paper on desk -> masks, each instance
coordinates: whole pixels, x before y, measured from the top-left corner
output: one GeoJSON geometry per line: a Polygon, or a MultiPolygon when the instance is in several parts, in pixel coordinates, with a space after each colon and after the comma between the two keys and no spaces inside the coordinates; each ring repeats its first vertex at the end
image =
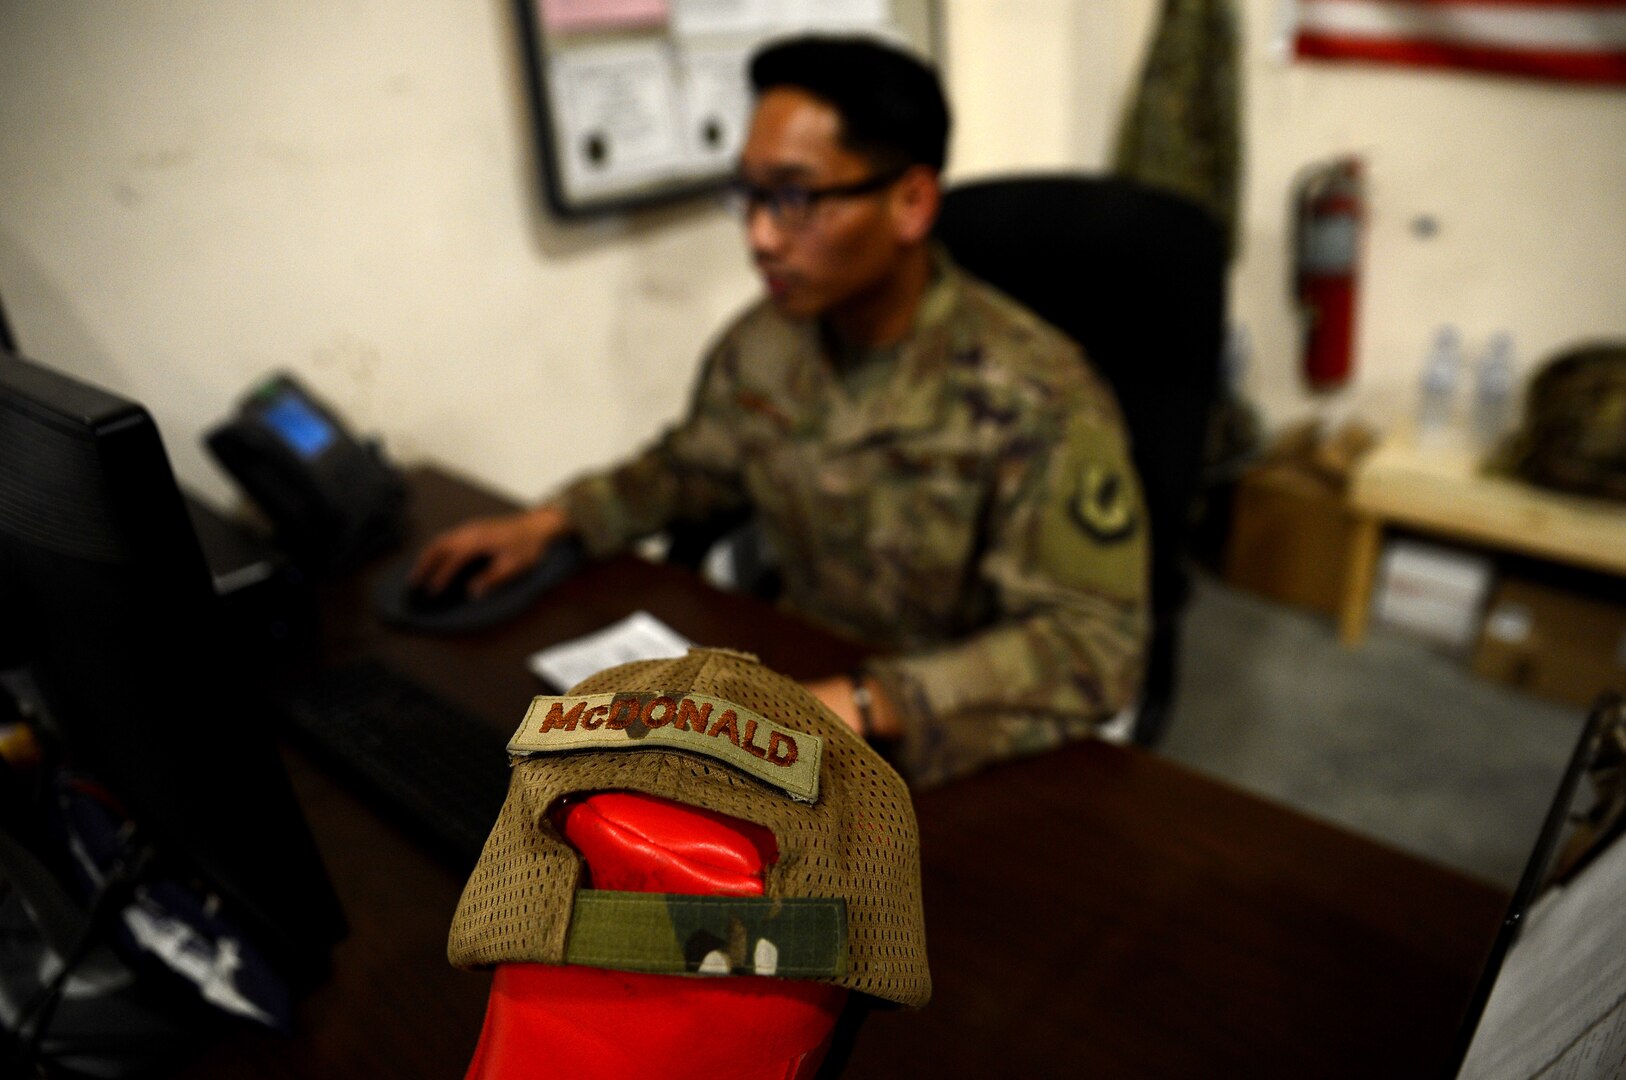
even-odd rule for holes
{"type": "Polygon", "coordinates": [[[647,612],[639,611],[599,631],[533,653],[528,659],[528,666],[538,676],[560,690],[565,690],[591,675],[611,666],[634,661],[678,657],[684,655],[693,643],[647,612]]]}

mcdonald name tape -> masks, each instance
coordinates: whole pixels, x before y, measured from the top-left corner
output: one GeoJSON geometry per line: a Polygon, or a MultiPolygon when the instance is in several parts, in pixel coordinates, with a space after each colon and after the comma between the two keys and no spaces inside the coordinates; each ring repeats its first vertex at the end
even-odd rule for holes
{"type": "Polygon", "coordinates": [[[681,750],[708,756],[780,789],[799,801],[814,802],[818,797],[823,738],[807,732],[792,730],[738,705],[699,693],[660,693],[539,696],[535,698],[507,747],[512,757],[585,750],[681,750]]]}

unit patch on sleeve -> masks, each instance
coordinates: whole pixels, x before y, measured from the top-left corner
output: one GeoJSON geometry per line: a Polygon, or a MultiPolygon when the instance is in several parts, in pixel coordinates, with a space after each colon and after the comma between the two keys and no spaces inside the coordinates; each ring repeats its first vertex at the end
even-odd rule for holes
{"type": "Polygon", "coordinates": [[[1081,419],[1072,425],[1067,438],[1050,463],[1044,505],[1040,513],[1036,555],[1041,568],[1060,583],[1122,597],[1138,596],[1144,591],[1147,560],[1147,530],[1139,483],[1122,441],[1113,430],[1081,419]]]}
{"type": "Polygon", "coordinates": [[[1086,462],[1077,470],[1075,490],[1069,508],[1077,524],[1098,541],[1108,543],[1127,537],[1138,525],[1134,486],[1122,468],[1098,462],[1086,462]]]}

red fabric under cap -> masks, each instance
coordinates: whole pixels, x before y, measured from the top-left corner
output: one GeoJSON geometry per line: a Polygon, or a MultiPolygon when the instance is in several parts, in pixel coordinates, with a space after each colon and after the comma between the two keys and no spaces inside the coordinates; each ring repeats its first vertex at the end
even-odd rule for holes
{"type": "MultiPolygon", "coordinates": [[[[643,1080],[655,1076],[677,1080],[808,1080],[818,1071],[848,991],[823,983],[753,976],[703,977],[643,974],[572,966],[504,963],[495,970],[485,1021],[465,1080],[519,1080],[523,1078],[570,1077],[591,1080],[643,1080]]],[[[762,872],[778,855],[771,832],[757,825],[652,796],[606,791],[569,804],[560,816],[559,831],[583,855],[591,888],[704,895],[763,895],[762,872]]]]}

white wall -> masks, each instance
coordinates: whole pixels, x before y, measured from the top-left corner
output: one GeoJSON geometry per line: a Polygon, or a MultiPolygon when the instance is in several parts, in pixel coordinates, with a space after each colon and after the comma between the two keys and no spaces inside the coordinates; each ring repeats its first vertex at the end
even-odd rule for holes
{"type": "Polygon", "coordinates": [[[944,51],[955,122],[950,171],[952,177],[967,178],[1013,170],[1080,168],[1098,170],[1107,166],[1120,115],[1130,93],[1156,10],[1145,0],[948,0],[944,51]]]}
{"type": "MultiPolygon", "coordinates": [[[[158,416],[182,479],[223,501],[230,489],[198,446],[199,435],[255,376],[290,367],[404,459],[437,458],[524,498],[644,440],[682,408],[697,355],[719,323],[754,291],[732,221],[708,202],[577,225],[555,223],[540,209],[510,1],[225,5],[193,0],[9,0],[0,6],[0,294],[28,351],[146,401],[158,416]]],[[[1277,422],[1316,409],[1360,411],[1382,423],[1408,402],[1418,354],[1435,322],[1457,321],[1472,344],[1506,327],[1533,356],[1585,335],[1626,335],[1626,93],[1476,76],[1283,64],[1269,48],[1280,0],[1245,0],[1248,164],[1244,250],[1233,280],[1233,311],[1257,343],[1250,388],[1277,422]],[[1285,286],[1288,184],[1304,163],[1343,150],[1367,156],[1372,210],[1359,334],[1359,380],[1350,392],[1322,401],[1299,389],[1285,286]],[[1433,239],[1419,239],[1410,223],[1427,213],[1441,225],[1433,239]]],[[[1041,166],[1100,168],[1158,5],[1152,0],[945,0],[948,79],[959,117],[953,176],[1041,166]]]]}
{"type": "Polygon", "coordinates": [[[754,288],[730,219],[713,203],[565,227],[542,212],[510,1],[235,5],[169,0],[10,0],[0,7],[0,292],[25,350],[143,400],[156,414],[181,477],[221,502],[231,490],[197,440],[251,381],[272,368],[290,367],[404,460],[435,457],[523,498],[646,437],[684,405],[697,354],[722,319],[754,288]]]}

